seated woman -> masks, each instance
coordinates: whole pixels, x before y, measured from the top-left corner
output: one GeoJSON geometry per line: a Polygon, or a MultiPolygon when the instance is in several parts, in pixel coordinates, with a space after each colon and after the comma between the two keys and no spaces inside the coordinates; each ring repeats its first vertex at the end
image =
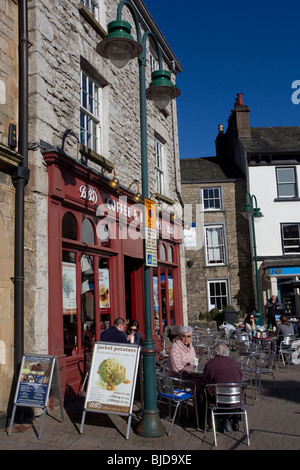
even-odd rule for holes
{"type": "Polygon", "coordinates": [[[191,343],[192,335],[192,328],[188,326],[184,326],[179,328],[179,339],[173,343],[172,343],[169,354],[169,362],[168,360],[169,369],[176,372],[176,373],[180,373],[185,367],[193,364],[193,358],[196,358],[196,353],[194,348],[191,343]]]}
{"type": "Polygon", "coordinates": [[[249,313],[246,317],[244,322],[245,326],[245,331],[249,334],[253,334],[255,333],[257,328],[254,314],[252,312],[251,314],[249,313]]]}
{"type": "Polygon", "coordinates": [[[294,335],[294,329],[293,325],[288,322],[288,319],[286,315],[281,315],[280,318],[280,323],[277,328],[276,332],[277,336],[277,343],[279,347],[281,341],[283,341],[285,336],[290,335],[294,335]]]}
{"type": "Polygon", "coordinates": [[[139,322],[136,320],[131,320],[129,323],[127,333],[126,331],[127,338],[129,337],[130,342],[132,342],[141,346],[143,342],[141,333],[139,331],[139,322]],[[131,339],[132,337],[133,341],[131,341],[131,339]]]}

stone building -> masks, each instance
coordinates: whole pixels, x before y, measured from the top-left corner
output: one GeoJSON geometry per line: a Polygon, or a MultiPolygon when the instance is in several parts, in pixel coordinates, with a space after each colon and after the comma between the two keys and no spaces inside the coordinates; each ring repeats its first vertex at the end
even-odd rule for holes
{"type": "MultiPolygon", "coordinates": [[[[52,0],[20,2],[28,13],[28,109],[28,163],[30,177],[25,189],[24,296],[24,352],[57,355],[63,394],[67,398],[77,394],[83,379],[85,355],[102,331],[118,317],[139,320],[142,336],[145,330],[144,311],[144,249],[141,235],[144,217],[144,205],[136,197],[142,188],[141,167],[140,106],[138,59],[131,61],[121,70],[99,55],[98,44],[107,36],[107,24],[117,17],[118,0],[56,2],[52,0]]],[[[154,340],[158,348],[165,324],[186,322],[185,297],[185,268],[181,228],[182,199],[181,195],[176,100],[160,110],[147,99],[148,197],[163,207],[157,214],[156,247],[151,268],[151,284],[154,340]],[[178,214],[175,222],[170,211],[178,214]]],[[[14,231],[13,212],[14,190],[8,170],[1,169],[1,229],[6,245],[0,248],[6,268],[1,273],[1,295],[9,308],[1,310],[0,351],[5,350],[6,358],[0,372],[8,366],[13,371],[13,287],[10,278],[13,274],[13,235],[14,231]]],[[[136,12],[140,31],[151,31],[158,43],[149,36],[146,46],[147,57],[146,76],[147,87],[151,81],[151,72],[157,70],[159,58],[157,43],[161,51],[163,68],[167,70],[173,83],[183,68],[142,1],[132,0],[122,8],[122,18],[131,24],[133,38],[138,37],[131,9],[136,12]]],[[[1,124],[1,145],[7,146],[7,123],[17,120],[17,97],[18,83],[15,75],[17,54],[17,2],[5,0],[4,24],[10,40],[7,44],[7,55],[16,54],[1,72],[1,90],[6,88],[7,114],[1,124]]],[[[5,377],[1,374],[0,411],[5,411],[8,399],[8,388],[4,391],[2,385],[5,377]]],[[[14,152],[7,148],[8,155],[18,162],[18,141],[14,152]]]]}
{"type": "MultiPolygon", "coordinates": [[[[190,223],[190,228],[185,230],[186,272],[188,315],[190,321],[201,319],[202,315],[214,308],[221,310],[226,306],[231,305],[238,311],[249,312],[252,308],[252,287],[247,225],[242,213],[245,200],[245,176],[227,154],[215,157],[186,159],[181,159],[182,192],[185,205],[185,223],[190,223]]],[[[224,136],[221,129],[215,144],[224,136]]]]}
{"type": "Polygon", "coordinates": [[[0,235],[1,239],[0,250],[1,269],[0,274],[0,392],[0,418],[7,405],[7,397],[9,396],[14,369],[14,281],[15,208],[16,189],[13,182],[18,166],[22,161],[22,157],[16,150],[16,143],[18,131],[18,72],[19,68],[18,51],[19,40],[18,29],[18,1],[5,1],[0,3],[0,47],[1,51],[0,58],[0,235]]]}

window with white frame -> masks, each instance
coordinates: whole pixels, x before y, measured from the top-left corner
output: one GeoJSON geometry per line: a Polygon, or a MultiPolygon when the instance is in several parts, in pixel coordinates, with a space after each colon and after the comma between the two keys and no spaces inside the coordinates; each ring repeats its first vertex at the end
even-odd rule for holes
{"type": "Polygon", "coordinates": [[[81,71],[81,91],[80,124],[80,142],[89,148],[101,154],[101,122],[100,115],[101,95],[102,89],[91,76],[84,71],[81,71]]]}
{"type": "Polygon", "coordinates": [[[293,223],[289,224],[281,224],[282,242],[283,250],[283,254],[296,254],[300,253],[300,223],[293,223]]]}
{"type": "Polygon", "coordinates": [[[163,160],[163,155],[164,145],[156,136],[154,139],[155,165],[155,176],[156,192],[160,194],[164,194],[164,181],[163,160]]]}
{"type": "Polygon", "coordinates": [[[278,198],[288,198],[297,197],[297,193],[296,174],[295,167],[282,167],[280,168],[276,168],[277,186],[277,190],[278,198]]]}
{"type": "Polygon", "coordinates": [[[204,211],[219,211],[223,209],[222,187],[208,187],[206,188],[201,188],[201,197],[203,205],[204,211]]]}
{"type": "Polygon", "coordinates": [[[206,265],[217,265],[226,263],[226,248],[225,244],[224,227],[222,223],[218,225],[205,225],[205,247],[206,261],[206,265]]]}
{"type": "Polygon", "coordinates": [[[219,308],[217,309],[222,310],[225,306],[229,305],[229,301],[230,301],[229,297],[228,280],[224,279],[216,279],[212,280],[207,280],[207,291],[208,307],[208,311],[214,308],[219,308]]]}
{"type": "Polygon", "coordinates": [[[98,1],[96,0],[80,0],[80,4],[81,2],[90,12],[97,21],[99,21],[99,8],[98,1]]]}
{"type": "Polygon", "coordinates": [[[153,53],[150,52],[150,69],[151,73],[159,69],[157,68],[159,67],[157,58],[155,57],[153,53]]]}

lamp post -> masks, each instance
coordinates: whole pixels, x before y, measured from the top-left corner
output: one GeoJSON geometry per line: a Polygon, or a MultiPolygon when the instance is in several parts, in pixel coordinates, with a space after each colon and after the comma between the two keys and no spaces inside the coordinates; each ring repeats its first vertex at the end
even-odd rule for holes
{"type": "MultiPolygon", "coordinates": [[[[150,31],[146,31],[142,37],[137,13],[131,3],[127,0],[123,0],[118,4],[117,19],[108,24],[108,35],[97,45],[97,51],[102,57],[110,59],[116,67],[121,68],[131,59],[138,58],[139,70],[140,116],[141,160],[142,184],[142,199],[148,199],[147,125],[146,106],[146,99],[153,100],[159,109],[164,109],[170,101],[180,95],[180,91],[171,81],[169,71],[162,69],[162,59],[160,47],[154,34],[150,31]],[[158,55],[159,70],[152,73],[152,81],[146,91],[145,69],[146,65],[146,41],[148,36],[152,36],[158,55]],[[122,6],[127,6],[131,13],[135,23],[137,40],[132,37],[130,23],[122,20],[122,6]]],[[[155,350],[154,341],[152,337],[151,292],[150,266],[144,265],[144,277],[145,327],[145,336],[143,352],[144,404],[143,417],[136,430],[137,434],[146,437],[158,437],[166,433],[160,420],[157,405],[155,350]]]]}
{"type": "Polygon", "coordinates": [[[245,218],[249,220],[251,218],[252,231],[253,243],[254,259],[255,267],[256,283],[257,303],[257,312],[259,316],[258,323],[262,325],[262,315],[260,297],[259,276],[258,272],[257,255],[256,241],[255,228],[255,219],[260,221],[260,218],[264,216],[261,212],[260,208],[257,207],[257,200],[255,195],[252,195],[248,192],[246,192],[246,196],[245,205],[243,209],[243,214],[245,218]]]}

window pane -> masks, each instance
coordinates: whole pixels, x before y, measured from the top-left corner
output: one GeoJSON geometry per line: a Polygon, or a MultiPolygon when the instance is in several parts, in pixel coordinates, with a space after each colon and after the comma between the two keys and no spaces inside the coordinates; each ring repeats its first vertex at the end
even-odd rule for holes
{"type": "Polygon", "coordinates": [[[228,305],[227,285],[227,281],[226,280],[222,281],[209,281],[209,306],[208,304],[209,309],[213,308],[217,308],[221,310],[224,306],[228,305]]]}
{"type": "Polygon", "coordinates": [[[74,240],[78,239],[77,238],[77,229],[75,217],[69,212],[68,212],[63,216],[62,225],[62,237],[74,240]]]}
{"type": "Polygon", "coordinates": [[[291,197],[295,196],[295,188],[294,184],[282,184],[278,185],[278,196],[281,197],[291,197]]]}
{"type": "Polygon", "coordinates": [[[214,188],[203,188],[202,191],[202,200],[204,207],[205,210],[220,210],[222,209],[221,192],[221,188],[217,187],[212,187],[214,188]]]}
{"type": "Polygon", "coordinates": [[[284,183],[288,182],[293,183],[295,182],[294,177],[294,169],[292,168],[283,168],[281,169],[277,169],[277,175],[279,184],[280,183],[284,183]]]}
{"type": "Polygon", "coordinates": [[[278,193],[278,197],[295,197],[296,195],[295,169],[293,168],[277,168],[276,173],[277,171],[277,181],[278,193]]]}
{"type": "Polygon", "coordinates": [[[92,350],[95,337],[95,331],[94,298],[94,277],[93,260],[93,256],[84,254],[81,257],[81,327],[83,342],[83,347],[84,351],[90,351],[92,350]]]}
{"type": "Polygon", "coordinates": [[[78,330],[77,315],[76,292],[76,260],[75,253],[66,251],[62,251],[62,286],[63,308],[64,349],[64,353],[68,356],[76,355],[78,352],[78,330]]]}
{"type": "Polygon", "coordinates": [[[93,226],[90,220],[89,219],[85,219],[82,224],[81,234],[82,242],[85,243],[90,244],[94,244],[94,233],[93,226]]]}
{"type": "Polygon", "coordinates": [[[300,224],[285,224],[287,225],[283,225],[282,229],[283,237],[283,244],[284,254],[295,253],[299,253],[300,251],[300,224]]]}

